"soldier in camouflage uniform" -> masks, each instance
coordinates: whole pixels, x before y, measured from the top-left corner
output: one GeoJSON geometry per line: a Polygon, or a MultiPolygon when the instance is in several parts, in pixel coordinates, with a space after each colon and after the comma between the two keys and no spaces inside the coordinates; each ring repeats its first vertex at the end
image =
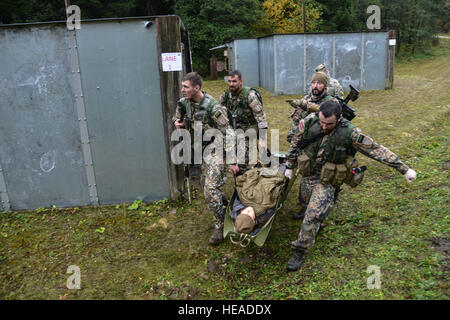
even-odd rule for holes
{"type": "MultiPolygon", "coordinates": [[[[315,71],[318,72],[322,72],[326,74],[328,78],[328,82],[327,89],[328,94],[334,97],[338,97],[342,99],[344,98],[344,92],[342,87],[339,82],[335,79],[330,77],[329,74],[328,70],[325,65],[326,64],[320,64],[320,65],[316,67],[315,71]]],[[[312,90],[312,86],[309,90],[310,94],[312,90]]]]}
{"type": "MultiPolygon", "coordinates": [[[[312,92],[308,95],[299,100],[285,100],[292,105],[295,109],[291,115],[292,121],[291,127],[287,136],[287,140],[291,145],[293,149],[296,145],[299,137],[294,135],[298,127],[299,121],[313,112],[318,112],[320,105],[328,101],[333,101],[338,102],[338,100],[327,93],[328,78],[323,72],[318,72],[312,76],[312,92]]],[[[295,213],[293,217],[295,219],[303,219],[306,208],[306,204],[302,196],[301,190],[302,186],[300,184],[299,195],[299,202],[301,206],[299,212],[295,213]]],[[[336,191],[336,198],[338,196],[336,191]]]]}
{"type": "Polygon", "coordinates": [[[338,102],[338,100],[327,93],[328,77],[322,72],[318,72],[313,75],[311,84],[311,90],[310,94],[306,95],[301,99],[292,99],[286,100],[294,109],[290,116],[293,121],[290,130],[288,131],[287,140],[290,143],[294,134],[295,129],[298,125],[299,121],[304,118],[310,113],[318,111],[321,104],[329,100],[332,100],[338,102]]]}
{"type": "MultiPolygon", "coordinates": [[[[226,109],[215,100],[212,96],[201,90],[202,82],[201,76],[197,72],[192,72],[185,75],[182,82],[182,92],[184,97],[179,100],[177,104],[177,108],[172,120],[176,129],[185,127],[185,118],[189,119],[189,122],[201,121],[203,132],[209,129],[215,128],[220,130],[225,140],[225,152],[234,150],[234,132],[230,126],[226,109]]],[[[213,245],[219,244],[223,239],[223,227],[225,214],[224,205],[225,195],[221,188],[226,183],[226,166],[224,161],[222,152],[218,157],[210,156],[202,161],[201,170],[205,201],[213,215],[214,225],[214,231],[209,241],[213,245]]]]}
{"type": "MultiPolygon", "coordinates": [[[[254,129],[257,134],[261,130],[267,130],[268,126],[262,103],[262,99],[258,91],[252,88],[243,85],[242,73],[238,70],[229,71],[228,78],[229,87],[219,98],[219,102],[227,108],[228,116],[231,124],[234,129],[242,129],[244,132],[249,129],[254,129]]],[[[249,142],[246,138],[245,149],[245,163],[240,163],[236,166],[230,165],[230,171],[234,174],[241,175],[250,168],[249,161],[249,142]]],[[[266,148],[266,143],[263,137],[259,137],[258,145],[259,149],[266,148]]],[[[244,154],[244,150],[239,150],[240,146],[238,142],[238,154],[244,154]]]]}
{"type": "Polygon", "coordinates": [[[341,116],[342,112],[341,105],[333,101],[329,101],[321,105],[320,112],[311,114],[300,121],[295,133],[298,142],[296,145],[292,144],[288,154],[286,177],[292,178],[292,169],[298,166],[298,170],[302,176],[301,181],[302,196],[307,204],[305,216],[297,240],[291,243],[292,255],[288,262],[287,267],[288,271],[294,271],[299,269],[304,260],[306,251],[314,244],[316,236],[324,220],[333,206],[335,189],[344,183],[348,184],[352,187],[359,185],[362,181],[365,167],[359,168],[355,155],[357,151],[373,159],[394,168],[402,174],[409,183],[416,179],[416,172],[403,163],[392,151],[377,143],[370,137],[341,116]]]}

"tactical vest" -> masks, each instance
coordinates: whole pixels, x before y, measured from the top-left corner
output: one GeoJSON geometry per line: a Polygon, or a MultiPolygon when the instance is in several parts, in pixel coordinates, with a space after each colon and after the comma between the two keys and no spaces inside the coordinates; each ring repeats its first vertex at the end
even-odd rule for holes
{"type": "MultiPolygon", "coordinates": [[[[347,120],[342,118],[336,127],[332,135],[328,135],[325,142],[321,139],[311,143],[303,149],[302,153],[298,159],[299,168],[300,172],[303,176],[316,175],[320,174],[320,178],[323,183],[338,186],[345,182],[353,186],[350,182],[355,178],[351,170],[358,165],[357,161],[354,157],[356,153],[350,137],[352,132],[355,127],[347,120]]],[[[320,125],[318,114],[315,114],[315,116],[305,122],[305,128],[301,139],[310,139],[321,134],[323,131],[320,125]]]]}
{"type": "Polygon", "coordinates": [[[241,128],[245,130],[253,126],[257,126],[257,122],[250,107],[248,102],[248,98],[250,90],[254,90],[258,98],[262,102],[262,98],[258,91],[250,87],[246,87],[244,86],[241,91],[238,98],[239,102],[236,102],[229,98],[230,88],[225,91],[223,104],[226,106],[230,124],[234,129],[241,128]],[[236,124],[236,128],[234,128],[234,121],[236,124]]]}
{"type": "Polygon", "coordinates": [[[212,118],[212,111],[214,107],[219,103],[213,99],[210,99],[210,96],[205,93],[204,99],[208,99],[210,101],[206,106],[203,100],[199,105],[193,104],[190,100],[186,99],[185,105],[187,116],[192,123],[192,125],[194,121],[201,121],[203,125],[203,129],[206,130],[210,128],[214,128],[215,126],[214,120],[212,118]]]}

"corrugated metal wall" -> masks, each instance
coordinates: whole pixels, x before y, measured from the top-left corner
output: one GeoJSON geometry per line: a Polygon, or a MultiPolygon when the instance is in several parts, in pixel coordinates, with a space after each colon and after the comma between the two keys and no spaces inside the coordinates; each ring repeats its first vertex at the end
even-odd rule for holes
{"type": "Polygon", "coordinates": [[[63,27],[51,25],[0,30],[0,164],[2,168],[6,189],[1,191],[3,196],[7,195],[9,203],[2,202],[3,209],[24,209],[55,205],[60,206],[84,205],[90,203],[87,180],[82,151],[80,145],[81,140],[77,117],[69,54],[68,31],[63,27]]]}
{"type": "MultiPolygon", "coordinates": [[[[0,29],[0,187],[3,210],[18,209],[30,209],[55,205],[61,207],[94,204],[109,204],[132,201],[139,199],[150,201],[172,196],[169,178],[169,164],[167,140],[168,129],[164,127],[162,95],[166,89],[161,89],[160,52],[158,46],[158,31],[155,24],[146,29],[145,23],[150,20],[137,18],[94,21],[82,21],[81,30],[69,31],[64,23],[57,23],[5,26],[0,29]]],[[[166,102],[175,105],[173,101],[166,102]]]]}
{"type": "Polygon", "coordinates": [[[233,53],[233,58],[235,69],[239,70],[246,75],[243,79],[245,85],[250,86],[259,86],[259,77],[258,54],[258,43],[257,39],[241,39],[234,41],[235,50],[234,48],[233,53]]]}
{"type": "MultiPolygon", "coordinates": [[[[304,94],[309,86],[316,66],[322,63],[327,65],[330,75],[341,83],[345,91],[349,91],[349,84],[361,90],[380,90],[385,89],[388,68],[390,63],[387,58],[389,36],[387,32],[337,33],[324,34],[320,33],[314,34],[279,34],[258,38],[259,62],[259,84],[252,83],[248,85],[258,85],[277,94],[304,94]]],[[[234,54],[236,58],[235,66],[247,66],[243,71],[244,78],[252,78],[247,72],[257,63],[240,52],[240,46],[235,44],[243,40],[235,40],[230,44],[234,47],[234,54]]],[[[248,51],[248,46],[242,49],[248,51]]]]}
{"type": "MultiPolygon", "coordinates": [[[[269,37],[258,39],[259,53],[259,76],[260,74],[259,82],[259,86],[273,92],[275,88],[274,67],[275,69],[274,60],[274,41],[272,37],[269,37]]],[[[244,78],[248,76],[243,74],[244,78]]],[[[245,84],[250,86],[252,84],[245,84]]]]}
{"type": "Polygon", "coordinates": [[[273,92],[281,93],[294,92],[298,91],[303,84],[303,74],[304,66],[303,61],[304,53],[303,51],[304,37],[299,37],[296,35],[288,35],[284,36],[274,36],[273,40],[275,44],[276,55],[275,64],[277,72],[275,72],[275,86],[273,92]]]}
{"type": "Polygon", "coordinates": [[[149,195],[150,189],[154,199],[168,196],[168,183],[154,184],[153,181],[168,181],[166,164],[169,160],[164,152],[157,152],[164,149],[164,138],[157,48],[156,28],[145,28],[141,23],[134,21],[126,21],[121,23],[97,23],[83,27],[77,34],[78,49],[83,88],[93,159],[95,166],[96,178],[100,203],[113,203],[119,199],[126,199],[130,200],[149,195]]]}

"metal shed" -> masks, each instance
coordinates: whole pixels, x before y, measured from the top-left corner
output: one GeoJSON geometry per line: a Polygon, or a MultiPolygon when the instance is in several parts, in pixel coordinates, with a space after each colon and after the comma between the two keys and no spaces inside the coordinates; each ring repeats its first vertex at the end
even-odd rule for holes
{"type": "Polygon", "coordinates": [[[392,88],[393,80],[393,46],[396,41],[392,42],[393,32],[381,31],[364,32],[309,33],[293,34],[275,34],[254,39],[236,39],[227,44],[227,54],[230,70],[238,69],[242,72],[245,84],[251,86],[260,86],[276,94],[302,94],[307,91],[316,66],[322,63],[326,64],[331,77],[336,78],[341,84],[345,91],[349,90],[349,84],[361,90],[379,90],[392,88]]]}
{"type": "Polygon", "coordinates": [[[179,16],[145,17],[91,20],[82,20],[80,29],[68,30],[65,22],[0,25],[0,186],[2,210],[29,209],[53,206],[61,207],[129,202],[139,199],[149,201],[178,196],[182,186],[182,172],[170,162],[170,145],[171,117],[181,93],[181,79],[184,73],[191,71],[189,36],[179,16]],[[163,72],[162,53],[180,53],[182,70],[163,72]]]}

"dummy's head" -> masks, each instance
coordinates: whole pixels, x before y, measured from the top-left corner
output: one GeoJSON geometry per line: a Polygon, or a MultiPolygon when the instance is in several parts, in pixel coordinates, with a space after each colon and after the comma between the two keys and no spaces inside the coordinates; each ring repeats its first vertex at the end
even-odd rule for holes
{"type": "Polygon", "coordinates": [[[251,233],[254,228],[255,224],[255,215],[254,211],[252,207],[246,207],[245,209],[241,210],[240,214],[237,217],[235,223],[235,227],[236,231],[240,233],[244,233],[248,234],[251,233]]]}

